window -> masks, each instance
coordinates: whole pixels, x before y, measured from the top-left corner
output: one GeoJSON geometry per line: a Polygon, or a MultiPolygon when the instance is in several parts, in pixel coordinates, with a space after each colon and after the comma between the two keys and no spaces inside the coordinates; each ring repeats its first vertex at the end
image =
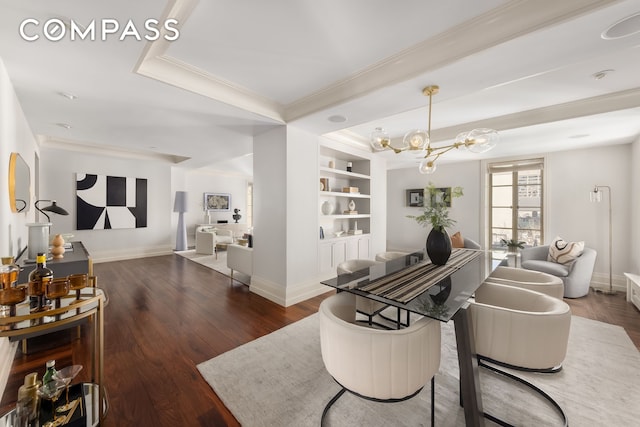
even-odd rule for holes
{"type": "Polygon", "coordinates": [[[496,163],[489,165],[490,204],[489,221],[491,228],[492,249],[504,248],[501,239],[523,241],[528,246],[536,246],[543,242],[543,159],[531,159],[514,162],[496,163]]]}
{"type": "Polygon", "coordinates": [[[247,189],[246,199],[247,201],[246,224],[248,228],[253,227],[253,184],[248,182],[247,189]]]}

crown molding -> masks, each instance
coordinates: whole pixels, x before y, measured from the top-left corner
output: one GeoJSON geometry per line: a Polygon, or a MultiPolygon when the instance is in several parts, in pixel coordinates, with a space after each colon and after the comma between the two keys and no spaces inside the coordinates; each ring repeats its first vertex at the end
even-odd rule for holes
{"type": "MultiPolygon", "coordinates": [[[[168,84],[176,87],[196,93],[237,108],[272,120],[278,123],[284,123],[281,105],[260,95],[185,62],[181,61],[166,54],[171,43],[160,36],[154,41],[147,43],[133,70],[136,73],[168,84]]],[[[170,0],[163,13],[161,20],[173,18],[179,22],[177,28],[181,29],[196,6],[199,0],[170,0]]]]}
{"type": "Polygon", "coordinates": [[[145,150],[136,150],[117,147],[56,137],[45,135],[36,135],[40,147],[78,152],[90,154],[98,156],[105,156],[118,157],[130,159],[153,160],[163,162],[178,164],[189,159],[188,157],[177,156],[152,152],[145,150]]]}
{"type": "Polygon", "coordinates": [[[456,137],[459,133],[482,127],[496,129],[500,131],[519,128],[595,115],[640,107],[640,87],[626,90],[539,108],[528,110],[488,119],[464,123],[449,127],[432,130],[431,141],[438,141],[450,140],[456,137]]]}

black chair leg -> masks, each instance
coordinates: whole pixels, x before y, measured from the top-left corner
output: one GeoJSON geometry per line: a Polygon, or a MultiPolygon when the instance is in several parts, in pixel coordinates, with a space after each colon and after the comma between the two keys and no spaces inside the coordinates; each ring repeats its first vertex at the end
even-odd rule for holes
{"type": "Polygon", "coordinates": [[[431,427],[434,427],[435,423],[435,402],[434,404],[435,398],[435,375],[431,380],[431,427]]]}
{"type": "Polygon", "coordinates": [[[332,405],[345,393],[346,389],[342,388],[328,403],[325,407],[322,414],[321,419],[321,424],[320,422],[321,427],[324,426],[325,417],[329,410],[332,405]]]}

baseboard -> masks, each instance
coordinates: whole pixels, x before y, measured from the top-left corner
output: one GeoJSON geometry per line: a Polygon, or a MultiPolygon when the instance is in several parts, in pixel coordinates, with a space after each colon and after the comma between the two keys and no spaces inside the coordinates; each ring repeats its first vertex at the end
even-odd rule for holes
{"type": "Polygon", "coordinates": [[[132,259],[142,258],[172,254],[174,252],[169,246],[163,245],[164,246],[133,248],[125,250],[111,251],[93,251],[90,253],[93,264],[98,263],[120,261],[132,259]]]}
{"type": "Polygon", "coordinates": [[[333,291],[333,288],[321,284],[319,278],[313,278],[305,282],[293,285],[285,286],[274,283],[258,276],[253,275],[251,279],[250,291],[270,300],[282,306],[287,307],[304,301],[327,292],[333,291]]]}
{"type": "MultiPolygon", "coordinates": [[[[593,273],[590,284],[590,287],[597,290],[608,290],[610,285],[609,282],[609,275],[601,273],[593,273]]],[[[612,282],[612,289],[622,293],[626,293],[626,277],[613,274],[611,282],[612,282]]]]}

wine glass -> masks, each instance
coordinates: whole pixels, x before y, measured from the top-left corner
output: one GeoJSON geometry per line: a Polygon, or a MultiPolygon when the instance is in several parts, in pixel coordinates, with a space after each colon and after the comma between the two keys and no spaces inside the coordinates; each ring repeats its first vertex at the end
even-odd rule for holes
{"type": "Polygon", "coordinates": [[[43,399],[52,401],[52,409],[53,419],[45,423],[42,427],[56,427],[62,424],[64,417],[58,418],[56,412],[55,403],[63,391],[70,381],[62,380],[58,379],[54,379],[40,387],[37,392],[43,399]]]}
{"type": "Polygon", "coordinates": [[[71,365],[57,371],[53,376],[54,379],[60,380],[66,382],[66,401],[65,405],[60,406],[57,408],[57,412],[65,412],[71,409],[72,405],[69,402],[69,386],[72,381],[83,368],[83,365],[71,365]]]}

